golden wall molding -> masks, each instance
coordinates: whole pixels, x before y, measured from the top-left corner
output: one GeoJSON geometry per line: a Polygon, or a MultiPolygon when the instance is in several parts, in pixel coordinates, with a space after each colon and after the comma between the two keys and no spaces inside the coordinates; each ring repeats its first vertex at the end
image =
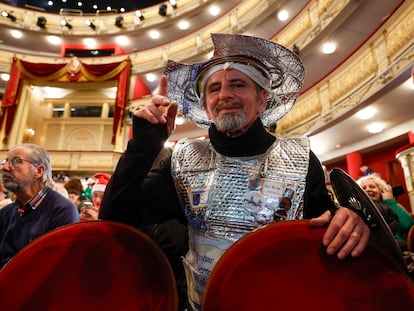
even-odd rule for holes
{"type": "MultiPolygon", "coordinates": [[[[227,14],[216,21],[198,30],[194,33],[159,47],[136,52],[128,55],[131,60],[132,74],[141,74],[162,69],[168,59],[172,59],[183,62],[199,58],[201,54],[205,54],[213,48],[210,38],[210,33],[239,33],[249,28],[249,24],[256,23],[269,14],[276,12],[281,0],[244,0],[235,5],[227,14]]],[[[300,15],[296,17],[283,32],[272,39],[290,48],[296,43],[302,48],[306,48],[311,41],[321,33],[334,26],[337,20],[342,18],[347,9],[355,1],[324,1],[324,6],[320,7],[321,1],[315,0],[309,3],[300,15]]],[[[42,62],[46,62],[59,63],[63,61],[59,56],[55,58],[21,54],[0,50],[0,67],[10,67],[12,56],[33,61],[42,62]],[[2,64],[2,60],[7,62],[2,64]]],[[[99,63],[103,58],[84,58],[85,63],[99,63]]]]}
{"type": "Polygon", "coordinates": [[[404,50],[408,42],[412,44],[414,32],[414,5],[413,1],[406,1],[406,5],[401,8],[402,14],[397,23],[395,23],[387,30],[385,30],[388,34],[385,41],[388,54],[394,59],[404,50]],[[402,11],[406,9],[406,12],[402,11]]]}
{"type": "MultiPolygon", "coordinates": [[[[195,57],[199,57],[200,53],[207,52],[212,49],[210,34],[224,32],[237,33],[248,27],[252,22],[256,22],[268,14],[277,10],[280,0],[269,0],[265,1],[257,0],[245,0],[239,2],[224,16],[204,27],[200,29],[195,33],[181,38],[163,46],[127,54],[131,60],[132,70],[133,74],[140,74],[161,69],[169,58],[180,60],[190,59],[195,57]]],[[[4,50],[0,50],[0,68],[8,68],[3,72],[9,72],[12,57],[16,57],[33,62],[42,62],[59,63],[64,62],[61,57],[39,56],[8,51],[4,50]]],[[[205,9],[206,5],[212,1],[194,1],[186,0],[185,3],[192,6],[198,3],[197,10],[205,9]]],[[[85,63],[91,63],[108,62],[102,58],[82,58],[85,63]]],[[[178,11],[184,11],[185,7],[180,0],[178,11]]],[[[142,27],[150,28],[151,24],[146,19],[142,27]]],[[[114,28],[122,34],[128,29],[127,25],[121,31],[116,27],[114,28]]],[[[116,56],[105,58],[115,62],[116,56]]],[[[125,13],[121,16],[125,17],[132,13],[125,13]]],[[[29,24],[34,24],[32,19],[29,24]]],[[[58,15],[59,20],[63,17],[58,15]]],[[[0,17],[0,22],[4,22],[0,17]]]]}
{"type": "Polygon", "coordinates": [[[317,1],[318,8],[318,12],[321,16],[324,12],[326,12],[331,8],[334,1],[335,0],[319,0],[321,1],[317,1]]]}
{"type": "Polygon", "coordinates": [[[361,104],[365,100],[376,93],[394,78],[411,66],[414,56],[414,2],[406,1],[390,19],[351,57],[326,78],[298,98],[297,102],[290,113],[278,122],[277,134],[284,136],[297,136],[316,130],[361,104]],[[313,106],[323,102],[322,109],[313,106]],[[327,90],[325,93],[320,90],[327,90]]]}
{"type": "MultiPolygon", "coordinates": [[[[373,79],[378,71],[378,65],[370,47],[364,51],[364,53],[358,56],[353,64],[344,70],[341,75],[336,75],[326,82],[329,84],[329,103],[331,103],[331,107],[339,104],[340,100],[346,96],[351,92],[356,89],[360,86],[365,84],[371,79],[373,79]],[[355,70],[356,67],[359,70],[355,70]]],[[[344,105],[348,105],[345,102],[344,105]]]]}
{"type": "Polygon", "coordinates": [[[305,51],[314,41],[320,35],[331,30],[354,10],[358,4],[356,0],[314,0],[309,3],[288,25],[285,29],[275,35],[271,40],[279,43],[287,47],[291,47],[295,44],[301,51],[305,51]]]}
{"type": "MultiPolygon", "coordinates": [[[[414,1],[406,1],[399,9],[359,51],[322,81],[300,96],[292,111],[277,124],[277,135],[296,136],[318,129],[355,107],[377,91],[400,72],[412,65],[414,34],[414,1]]],[[[180,61],[191,59],[211,49],[211,42],[209,38],[211,32],[230,32],[237,33],[247,29],[250,23],[266,11],[277,8],[277,0],[260,1],[256,0],[243,1],[223,18],[192,35],[188,36],[162,47],[120,56],[101,58],[82,58],[85,63],[94,64],[119,61],[131,57],[133,74],[140,74],[163,67],[166,60],[170,58],[180,61]]],[[[289,47],[296,42],[303,48],[310,46],[315,38],[332,27],[350,11],[355,1],[314,0],[294,19],[284,31],[271,39],[283,43],[289,47]]],[[[79,157],[86,151],[56,151],[53,162],[54,170],[103,170],[105,166],[112,166],[108,171],[113,170],[117,161],[116,152],[100,151],[99,155],[105,155],[104,159],[97,159],[96,154],[90,155],[80,162],[84,163],[79,167],[79,157]],[[100,163],[102,166],[94,167],[100,163]]],[[[68,59],[59,57],[46,57],[0,51],[0,69],[10,67],[12,57],[16,56],[27,61],[57,63],[68,62],[68,59]]]]}

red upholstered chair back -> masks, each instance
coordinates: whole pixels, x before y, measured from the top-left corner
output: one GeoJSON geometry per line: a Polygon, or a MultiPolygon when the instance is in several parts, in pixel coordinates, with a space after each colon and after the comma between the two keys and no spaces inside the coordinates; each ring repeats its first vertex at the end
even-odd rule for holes
{"type": "Polygon", "coordinates": [[[321,243],[325,228],[311,228],[307,220],[276,223],[265,227],[247,235],[235,243],[220,259],[213,270],[206,287],[202,305],[202,311],[223,311],[266,310],[289,311],[293,310],[316,311],[391,311],[400,311],[414,310],[414,290],[408,279],[400,273],[380,254],[370,246],[360,257],[341,260],[326,254],[326,249],[321,243]]]}
{"type": "Polygon", "coordinates": [[[29,311],[104,310],[141,311],[139,310],[171,311],[178,310],[177,290],[172,270],[165,256],[155,243],[143,233],[127,225],[104,221],[88,221],[65,226],[50,232],[34,241],[18,253],[0,272],[0,310],[9,311],[29,311]]]}

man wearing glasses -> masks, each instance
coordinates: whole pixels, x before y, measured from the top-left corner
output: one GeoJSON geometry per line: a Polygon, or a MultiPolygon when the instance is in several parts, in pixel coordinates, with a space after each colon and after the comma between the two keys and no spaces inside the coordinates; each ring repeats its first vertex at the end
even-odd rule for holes
{"type": "Polygon", "coordinates": [[[2,169],[2,180],[5,188],[16,195],[16,200],[0,210],[0,269],[21,249],[36,238],[45,233],[60,226],[79,221],[79,214],[76,207],[72,202],[54,190],[54,182],[52,178],[52,173],[49,155],[44,149],[37,145],[33,144],[18,144],[10,149],[7,154],[7,157],[0,162],[2,169]]]}

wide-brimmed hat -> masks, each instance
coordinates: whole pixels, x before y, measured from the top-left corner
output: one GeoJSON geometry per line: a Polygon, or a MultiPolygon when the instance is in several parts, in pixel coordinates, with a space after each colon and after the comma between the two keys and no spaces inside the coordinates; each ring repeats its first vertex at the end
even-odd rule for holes
{"type": "Polygon", "coordinates": [[[251,36],[228,34],[211,34],[214,47],[214,54],[212,58],[205,62],[190,64],[184,64],[169,60],[166,65],[164,73],[168,76],[168,99],[178,104],[179,111],[185,118],[201,127],[209,127],[211,122],[208,118],[203,105],[200,83],[204,75],[212,66],[229,62],[252,66],[269,81],[265,88],[268,92],[266,110],[261,113],[260,117],[264,126],[270,126],[274,124],[289,112],[300,92],[304,78],[304,67],[299,57],[293,52],[283,46],[271,41],[251,36]]]}

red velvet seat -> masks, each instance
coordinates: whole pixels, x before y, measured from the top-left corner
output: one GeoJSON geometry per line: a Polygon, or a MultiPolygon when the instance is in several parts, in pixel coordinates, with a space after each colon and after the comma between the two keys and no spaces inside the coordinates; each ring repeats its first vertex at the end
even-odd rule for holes
{"type": "Polygon", "coordinates": [[[178,310],[178,301],[175,280],[167,259],[155,243],[143,233],[127,225],[104,221],[88,221],[65,226],[50,232],[34,241],[16,255],[0,272],[0,310],[9,311],[46,311],[85,310],[89,311],[100,310],[116,310],[129,311],[149,310],[154,311],[178,310]]]}
{"type": "Polygon", "coordinates": [[[311,228],[307,220],[276,223],[265,227],[249,234],[235,243],[223,256],[214,268],[207,284],[203,300],[203,311],[223,311],[266,310],[289,311],[293,310],[320,311],[381,311],[403,311],[414,310],[414,290],[410,281],[373,248],[369,247],[360,257],[341,260],[326,254],[325,248],[321,243],[325,228],[311,228]]]}

